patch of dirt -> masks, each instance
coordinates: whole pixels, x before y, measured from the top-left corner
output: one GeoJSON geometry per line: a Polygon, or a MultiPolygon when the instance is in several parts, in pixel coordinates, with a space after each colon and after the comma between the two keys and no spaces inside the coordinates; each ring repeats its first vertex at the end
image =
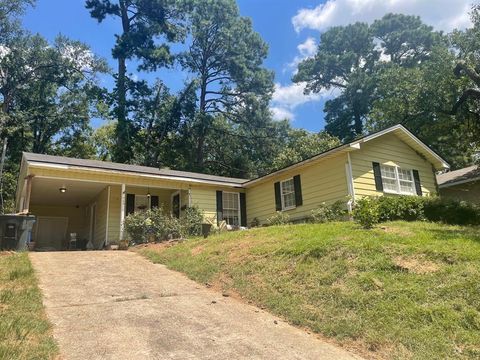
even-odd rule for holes
{"type": "Polygon", "coordinates": [[[168,248],[178,244],[182,242],[182,240],[169,240],[171,241],[166,241],[158,243],[151,243],[139,244],[132,247],[130,247],[130,250],[136,251],[145,249],[150,250],[162,252],[164,250],[168,248]]]}
{"type": "Polygon", "coordinates": [[[229,260],[233,263],[239,263],[250,255],[249,253],[250,249],[255,245],[248,241],[242,241],[237,244],[229,250],[229,260]]]}
{"type": "Polygon", "coordinates": [[[204,246],[202,245],[198,245],[200,246],[197,246],[192,249],[191,250],[191,254],[192,256],[196,256],[200,254],[204,251],[204,246]]]}
{"type": "Polygon", "coordinates": [[[10,256],[15,254],[15,252],[13,251],[0,251],[0,256],[10,256]]]}
{"type": "Polygon", "coordinates": [[[402,228],[396,227],[391,227],[383,226],[379,229],[381,229],[387,233],[398,235],[404,237],[412,236],[413,234],[413,232],[406,230],[402,228]]]}
{"type": "Polygon", "coordinates": [[[433,273],[440,270],[440,265],[434,262],[425,259],[421,256],[415,257],[406,257],[400,256],[393,259],[396,266],[403,270],[413,273],[418,274],[426,274],[433,273]]]}

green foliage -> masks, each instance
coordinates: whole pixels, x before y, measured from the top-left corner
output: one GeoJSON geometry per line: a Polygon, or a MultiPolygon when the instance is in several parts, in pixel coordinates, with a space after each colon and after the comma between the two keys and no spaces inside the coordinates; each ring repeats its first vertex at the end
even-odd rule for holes
{"type": "Polygon", "coordinates": [[[38,286],[34,270],[28,258],[28,254],[26,252],[11,254],[2,253],[0,259],[0,359],[53,359],[58,357],[58,347],[52,335],[51,325],[47,319],[42,302],[42,294],[38,286]]]}
{"type": "Polygon", "coordinates": [[[327,101],[325,108],[327,125],[326,130],[343,140],[349,140],[363,133],[363,123],[369,110],[370,98],[374,89],[374,80],[369,74],[380,56],[375,49],[374,38],[367,23],[357,23],[344,26],[336,26],[321,34],[320,43],[316,55],[303,61],[299,65],[297,74],[293,78],[293,82],[306,82],[305,92],[314,93],[333,88],[340,90],[341,94],[337,98],[327,101]]]}
{"type": "Polygon", "coordinates": [[[375,199],[375,201],[377,203],[379,214],[379,222],[400,220],[411,221],[425,220],[424,209],[424,204],[430,200],[428,198],[415,196],[383,196],[375,199]]]}
{"type": "Polygon", "coordinates": [[[202,228],[201,226],[204,221],[204,215],[203,211],[196,206],[191,206],[186,209],[181,220],[182,220],[185,233],[189,236],[200,236],[202,233],[202,228]]]}
{"type": "Polygon", "coordinates": [[[130,214],[125,219],[125,229],[130,237],[132,243],[144,243],[152,240],[157,241],[163,241],[172,238],[182,238],[190,236],[197,236],[201,234],[201,225],[204,219],[203,212],[196,207],[191,207],[186,209],[181,218],[177,218],[166,212],[161,208],[156,208],[130,214]]]}
{"type": "Polygon", "coordinates": [[[252,129],[259,125],[256,120],[263,122],[263,118],[256,115],[268,108],[268,100],[273,90],[273,73],[261,66],[267,55],[268,47],[259,34],[254,31],[251,20],[241,16],[235,0],[195,0],[187,17],[187,21],[191,40],[187,50],[179,56],[182,67],[196,78],[196,86],[199,92],[197,110],[191,128],[193,137],[192,142],[194,147],[192,163],[197,171],[203,171],[208,153],[207,141],[208,135],[218,136],[214,124],[220,115],[230,123],[252,129]]]}
{"type": "Polygon", "coordinates": [[[201,284],[207,283],[218,285],[225,291],[237,292],[243,299],[282,317],[290,323],[307,328],[347,347],[353,343],[365,358],[406,359],[478,359],[479,329],[480,310],[478,306],[480,277],[480,228],[456,226],[425,222],[387,222],[383,227],[367,231],[349,222],[337,223],[292,225],[288,227],[267,227],[232,233],[223,233],[207,239],[199,238],[163,249],[147,249],[142,252],[152,260],[184,273],[201,284]]]}
{"type": "Polygon", "coordinates": [[[298,129],[288,128],[285,141],[281,143],[283,148],[278,153],[272,162],[272,170],[280,169],[318,154],[330,149],[341,144],[338,138],[334,137],[323,131],[316,133],[311,133],[302,129],[298,129]]]}
{"type": "Polygon", "coordinates": [[[471,225],[480,225],[480,207],[471,203],[446,199],[436,198],[434,199],[430,199],[424,203],[424,210],[425,216],[429,221],[442,222],[448,224],[471,225]]]}
{"type": "Polygon", "coordinates": [[[315,209],[311,211],[311,218],[314,223],[323,223],[333,221],[339,221],[344,220],[347,214],[347,210],[345,208],[345,201],[339,200],[331,204],[323,203],[315,209]]]}
{"type": "Polygon", "coordinates": [[[270,226],[281,225],[285,225],[289,223],[290,223],[290,217],[288,213],[281,211],[277,211],[277,212],[266,220],[266,224],[270,226]]]}
{"type": "Polygon", "coordinates": [[[398,220],[411,221],[421,221],[425,220],[433,222],[442,222],[447,224],[462,225],[476,225],[480,224],[480,207],[471,203],[461,201],[431,197],[403,196],[383,196],[374,198],[364,198],[356,202],[354,212],[354,219],[364,227],[371,228],[379,222],[398,220]]]}
{"type": "Polygon", "coordinates": [[[354,220],[360,224],[363,228],[367,229],[371,229],[374,225],[378,223],[381,215],[379,211],[378,203],[375,198],[369,198],[365,197],[356,201],[355,206],[353,210],[353,214],[354,220]]]}

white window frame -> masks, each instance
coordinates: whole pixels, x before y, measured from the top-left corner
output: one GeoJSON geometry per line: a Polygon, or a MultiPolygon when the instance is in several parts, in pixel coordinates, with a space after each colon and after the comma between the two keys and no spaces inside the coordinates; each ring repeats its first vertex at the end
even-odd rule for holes
{"type": "Polygon", "coordinates": [[[296,208],[296,204],[287,207],[285,206],[284,195],[285,195],[287,195],[291,193],[285,194],[284,194],[283,189],[283,183],[285,183],[289,181],[292,181],[293,186],[293,190],[294,198],[295,200],[295,184],[293,178],[294,177],[291,177],[280,182],[280,189],[281,201],[282,211],[286,211],[291,210],[296,208]]]}
{"type": "Polygon", "coordinates": [[[233,226],[241,226],[242,221],[241,216],[241,210],[240,197],[240,193],[236,192],[229,192],[223,191],[222,194],[222,220],[224,220],[226,221],[224,217],[225,209],[232,211],[236,209],[232,208],[225,208],[223,203],[224,197],[223,195],[226,194],[232,194],[236,195],[238,203],[237,215],[238,217],[238,225],[230,225],[233,226]]]}
{"type": "MultiPolygon", "coordinates": [[[[382,183],[384,187],[383,192],[386,193],[403,195],[418,196],[418,195],[416,191],[415,179],[413,175],[413,170],[411,169],[407,169],[399,167],[400,166],[383,164],[382,163],[381,167],[389,167],[394,168],[395,174],[396,187],[397,189],[396,190],[386,189],[383,183],[384,178],[382,174],[381,178],[382,176],[382,183]],[[403,181],[407,182],[410,180],[401,180],[399,176],[399,169],[404,171],[408,171],[410,173],[412,186],[412,192],[402,192],[401,189],[401,183],[399,182],[403,181]]],[[[388,178],[389,180],[393,180],[394,179],[388,178]]]]}

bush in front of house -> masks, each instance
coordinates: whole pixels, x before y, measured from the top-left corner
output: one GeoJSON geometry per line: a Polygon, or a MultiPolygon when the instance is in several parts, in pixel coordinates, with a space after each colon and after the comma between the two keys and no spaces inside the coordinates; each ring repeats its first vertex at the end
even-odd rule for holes
{"type": "Polygon", "coordinates": [[[142,212],[138,212],[128,215],[125,219],[125,229],[129,236],[132,243],[145,243],[151,241],[162,241],[172,239],[185,238],[191,236],[197,236],[201,234],[201,225],[203,222],[203,213],[197,207],[190,207],[185,210],[181,218],[177,218],[166,212],[161,208],[156,208],[142,212]]]}
{"type": "Polygon", "coordinates": [[[463,201],[458,201],[449,199],[433,198],[425,202],[424,207],[424,214],[426,219],[433,222],[442,222],[447,224],[466,225],[480,225],[480,207],[477,205],[463,201]]]}
{"type": "Polygon", "coordinates": [[[181,220],[182,220],[184,235],[187,236],[198,236],[202,235],[202,224],[204,221],[204,216],[203,212],[196,206],[191,206],[193,207],[188,207],[185,211],[181,220]]]}
{"type": "Polygon", "coordinates": [[[276,211],[276,213],[272,216],[268,218],[267,218],[266,222],[268,226],[283,225],[290,223],[290,217],[287,213],[280,211],[276,211]]]}
{"type": "Polygon", "coordinates": [[[375,199],[378,205],[379,219],[380,222],[387,221],[403,220],[408,221],[416,221],[425,220],[424,209],[425,203],[431,199],[429,198],[414,196],[382,196],[375,199]]]}
{"type": "Polygon", "coordinates": [[[380,218],[379,207],[377,198],[363,198],[356,201],[355,206],[353,210],[353,216],[354,220],[360,224],[363,228],[367,229],[371,229],[374,225],[378,223],[380,218]]]}
{"type": "Polygon", "coordinates": [[[340,200],[339,200],[331,204],[322,203],[319,207],[311,211],[311,221],[315,223],[322,223],[334,221],[340,221],[344,220],[347,214],[347,210],[345,208],[345,202],[340,200]]]}
{"type": "Polygon", "coordinates": [[[382,196],[384,197],[364,198],[356,202],[353,214],[354,220],[365,228],[371,228],[378,222],[399,220],[410,221],[423,221],[440,222],[455,225],[480,225],[480,207],[470,203],[448,199],[444,199],[436,197],[394,196],[382,196]]]}

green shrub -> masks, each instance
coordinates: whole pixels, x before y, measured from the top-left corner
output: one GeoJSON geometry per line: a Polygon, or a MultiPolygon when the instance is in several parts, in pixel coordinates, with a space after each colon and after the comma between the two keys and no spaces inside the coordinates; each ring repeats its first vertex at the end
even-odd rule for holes
{"type": "Polygon", "coordinates": [[[173,238],[184,238],[190,236],[196,236],[201,235],[201,225],[203,221],[203,214],[197,207],[190,207],[185,210],[180,219],[175,217],[159,208],[148,210],[144,212],[138,212],[128,215],[125,219],[125,229],[133,243],[145,243],[152,239],[156,241],[161,241],[173,238]]]}
{"type": "Polygon", "coordinates": [[[280,225],[284,225],[289,223],[290,221],[290,216],[286,213],[281,211],[277,211],[274,215],[268,218],[266,222],[268,226],[280,225]]]}
{"type": "Polygon", "coordinates": [[[185,211],[181,220],[183,223],[185,236],[200,236],[202,233],[202,224],[204,221],[204,213],[196,206],[188,207],[185,211]]]}
{"type": "Polygon", "coordinates": [[[333,221],[339,221],[344,220],[347,213],[344,202],[339,200],[332,204],[328,205],[324,202],[317,208],[311,211],[311,218],[313,222],[318,223],[323,223],[333,221]]]}
{"type": "Polygon", "coordinates": [[[370,228],[376,223],[386,221],[404,220],[405,221],[423,221],[440,222],[456,225],[480,225],[480,207],[470,203],[455,200],[432,197],[400,196],[383,196],[376,198],[365,198],[356,202],[353,215],[355,220],[366,228],[370,228]]]}
{"type": "Polygon", "coordinates": [[[378,202],[378,198],[362,198],[356,202],[353,210],[353,214],[354,220],[360,224],[363,228],[368,229],[373,228],[373,226],[379,222],[380,216],[378,202]]]}
{"type": "Polygon", "coordinates": [[[125,217],[124,223],[124,227],[129,236],[134,242],[139,243],[148,242],[148,235],[152,233],[151,224],[147,216],[147,212],[135,212],[125,217]]]}
{"type": "Polygon", "coordinates": [[[378,198],[377,197],[379,216],[379,221],[393,221],[397,220],[414,221],[424,220],[424,203],[429,200],[429,198],[414,196],[383,196],[378,198]]]}
{"type": "Polygon", "coordinates": [[[424,204],[424,214],[426,219],[433,222],[442,222],[447,224],[468,225],[480,225],[480,207],[468,202],[437,198],[432,198],[424,204]]]}

